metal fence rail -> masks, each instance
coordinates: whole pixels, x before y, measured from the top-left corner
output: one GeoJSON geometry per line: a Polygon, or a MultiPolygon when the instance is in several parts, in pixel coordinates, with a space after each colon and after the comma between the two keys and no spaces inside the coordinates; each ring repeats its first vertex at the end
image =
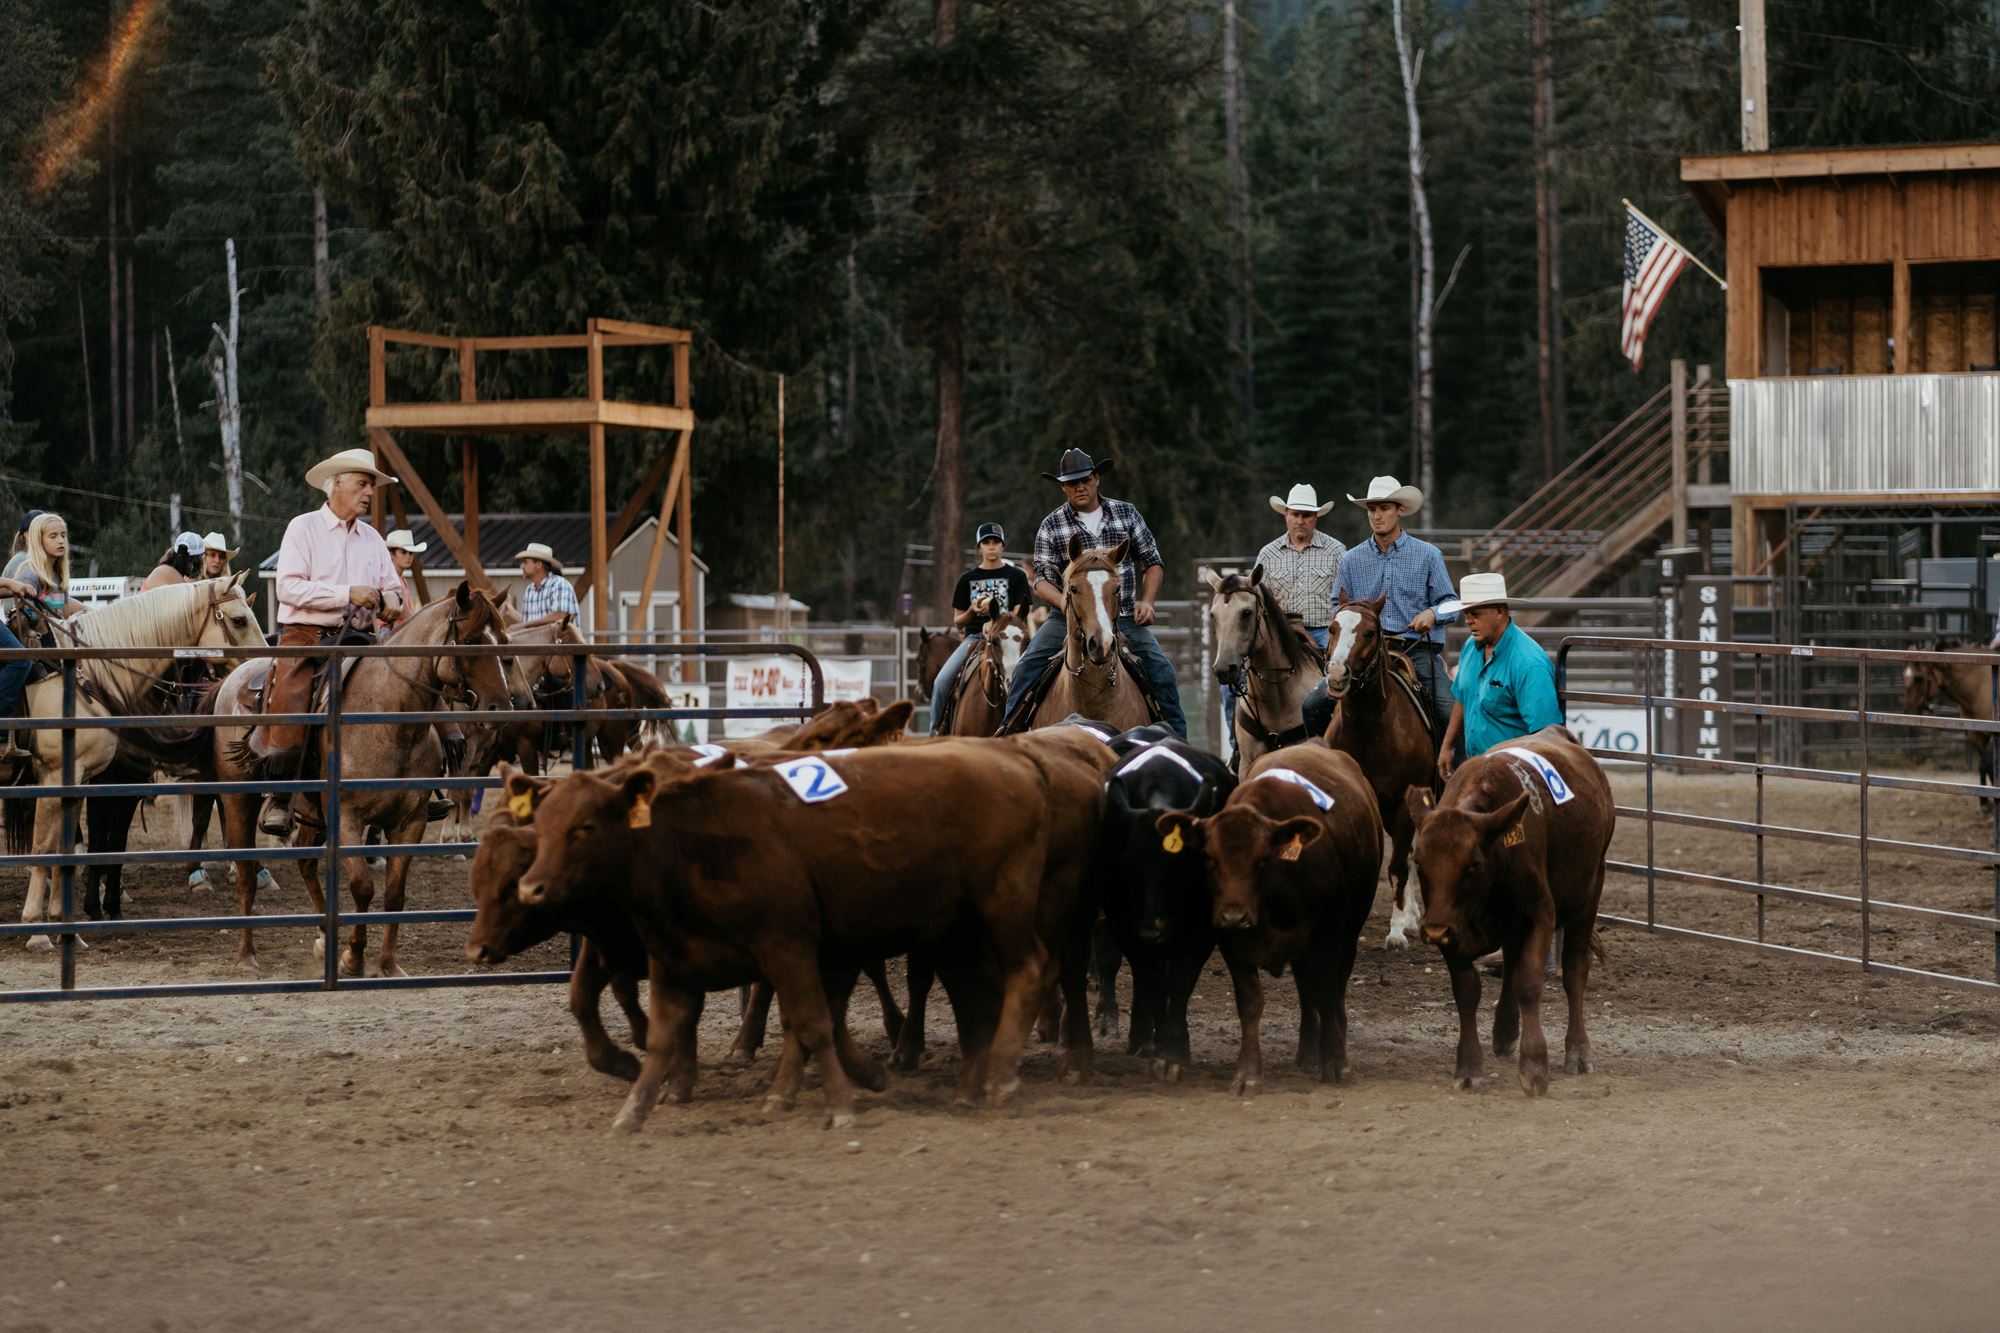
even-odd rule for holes
{"type": "MultiPolygon", "coordinates": [[[[0,923],[0,943],[13,936],[57,936],[58,984],[52,988],[0,989],[0,1002],[453,987],[567,982],[569,971],[443,974],[389,977],[341,977],[338,970],[340,925],[470,922],[476,913],[469,908],[342,912],[342,855],[437,857],[471,853],[478,845],[469,842],[346,846],[340,838],[340,802],[343,791],[495,789],[490,776],[357,778],[342,773],[343,737],[352,726],[504,722],[509,712],[438,711],[351,714],[342,709],[343,671],[330,671],[323,713],[98,717],[78,713],[78,663],[87,660],[214,659],[215,650],[69,647],[0,650],[0,663],[29,658],[59,666],[64,684],[61,717],[10,720],[16,729],[61,731],[61,781],[5,788],[6,798],[61,800],[60,852],[0,855],[0,868],[53,868],[59,915],[41,922],[0,923]],[[187,862],[187,850],[83,853],[75,849],[83,799],[94,795],[253,794],[313,792],[321,796],[327,840],[320,846],[201,849],[202,861],[320,861],[325,912],[85,921],[74,921],[77,866],[187,862]],[[141,727],[233,728],[285,723],[323,726],[322,777],[287,781],[78,783],[76,732],[141,727]],[[326,943],[322,978],[84,987],[76,985],[76,944],[88,934],[308,926],[321,927],[326,943]]],[[[272,647],[246,656],[327,658],[564,657],[571,663],[572,707],[532,710],[534,721],[570,725],[572,768],[590,767],[586,728],[590,722],[804,717],[824,707],[824,679],[816,656],[786,642],[762,645],[762,651],[801,658],[810,683],[810,697],[798,705],[748,709],[617,709],[589,707],[585,692],[587,659],[624,655],[626,647],[612,643],[389,645],[272,647]]],[[[728,644],[651,645],[650,653],[698,660],[738,651],[728,644]]]]}
{"type": "Polygon", "coordinates": [[[1632,640],[1573,634],[1563,641],[1557,656],[1557,683],[1562,701],[1644,708],[1647,744],[1642,756],[1592,749],[1596,756],[1644,762],[1644,805],[1617,805],[1619,818],[1644,821],[1644,861],[1608,860],[1608,871],[1645,882],[1644,919],[1601,913],[1599,920],[1611,926],[1858,965],[1862,971],[2000,989],[2000,786],[1875,772],[1870,761],[1884,748],[1875,734],[1883,727],[1916,729],[1964,739],[1983,736],[1990,752],[2000,741],[2000,721],[1876,710],[1868,707],[1868,671],[1916,664],[1975,665],[1985,672],[1994,716],[2000,719],[2000,655],[1666,639],[1632,640]],[[1877,837],[1871,826],[1869,794],[1877,788],[1991,802],[1992,841],[1982,848],[1877,837]],[[1882,851],[1991,869],[1993,911],[1982,913],[1883,899],[1871,880],[1872,856],[1882,851]],[[1876,918],[1886,915],[1969,929],[1992,937],[1992,977],[1967,976],[1882,961],[1875,954],[1876,918]],[[1755,878],[1705,873],[1659,864],[1655,830],[1662,825],[1742,833],[1754,840],[1755,878]],[[1853,832],[1776,824],[1766,818],[1766,781],[1772,779],[1850,786],[1858,791],[1858,828],[1853,832]],[[1767,939],[1766,908],[1771,898],[1858,912],[1860,953],[1848,954],[1774,943],[1767,939]],[[1851,847],[1856,853],[1858,893],[1850,894],[1773,882],[1767,872],[1767,842],[1772,839],[1851,847]],[[1675,884],[1742,894],[1755,899],[1755,936],[1694,929],[1661,920],[1661,885],[1675,884]],[[1659,809],[1656,776],[1660,769],[1750,776],[1747,819],[1659,809]],[[1850,671],[1853,708],[1774,702],[1769,696],[1783,666],[1809,660],[1823,670],[1850,671]],[[1615,645],[1641,655],[1640,686],[1633,692],[1569,688],[1571,651],[1615,645]],[[1797,730],[1830,724],[1854,728],[1857,759],[1852,769],[1816,768],[1778,761],[1778,755],[1798,752],[1797,730]],[[1751,755],[1747,758],[1676,752],[1671,732],[1686,734],[1689,720],[1716,723],[1709,736],[1750,737],[1751,755]],[[1739,679],[1746,664],[1754,686],[1749,700],[1725,698],[1712,687],[1689,696],[1661,690],[1662,678],[1692,682],[1739,679]],[[1695,669],[1665,670],[1668,655],[1679,655],[1695,669]]]}

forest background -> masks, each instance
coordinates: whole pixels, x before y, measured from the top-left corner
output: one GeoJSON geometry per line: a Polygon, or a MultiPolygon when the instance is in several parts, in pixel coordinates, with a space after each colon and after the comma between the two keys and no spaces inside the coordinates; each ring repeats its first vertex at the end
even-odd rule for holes
{"type": "MultiPolygon", "coordinates": [[[[314,504],[301,476],[309,460],[362,441],[367,323],[481,334],[575,331],[593,314],[694,328],[696,542],[719,593],[775,583],[777,374],[786,375],[788,586],[824,619],[893,614],[906,545],[998,518],[1019,547],[1059,495],[1038,476],[1071,444],[1118,463],[1106,491],[1139,503],[1167,552],[1173,596],[1192,556],[1252,550],[1279,529],[1265,498],[1303,479],[1330,499],[1412,466],[1412,219],[1408,133],[1390,0],[668,0],[641,6],[543,0],[10,0],[0,17],[0,506],[66,512],[83,567],[142,573],[168,542],[174,496],[195,530],[240,526],[248,561],[272,551],[288,516],[314,504]],[[229,308],[223,249],[233,238],[240,271],[241,520],[228,514],[212,364],[229,308]]],[[[1617,351],[1624,195],[1719,269],[1716,240],[1677,180],[1680,155],[1738,148],[1736,0],[1402,0],[1422,68],[1417,94],[1439,285],[1457,267],[1436,323],[1436,483],[1425,525],[1483,527],[1657,388],[1672,357],[1721,363],[1721,293],[1692,270],[1666,302],[1637,375],[1617,351]],[[1545,399],[1537,243],[1553,242],[1562,379],[1545,399]],[[1538,169],[1553,223],[1537,237],[1538,169]]],[[[1768,0],[1771,141],[1774,148],[2000,138],[2000,7],[1990,0],[1768,0]]],[[[488,441],[481,470],[485,512],[585,507],[581,441],[488,441]]],[[[516,353],[481,364],[482,394],[576,392],[582,359],[516,353]]],[[[671,367],[629,354],[609,363],[613,393],[665,397],[671,367]]],[[[397,394],[456,396],[449,357],[397,361],[397,394]]],[[[458,496],[457,448],[413,438],[404,445],[447,504],[458,496]]],[[[645,467],[640,445],[613,443],[613,503],[645,467]]],[[[1362,526],[1344,505],[1329,526],[1354,541],[1362,526]]]]}

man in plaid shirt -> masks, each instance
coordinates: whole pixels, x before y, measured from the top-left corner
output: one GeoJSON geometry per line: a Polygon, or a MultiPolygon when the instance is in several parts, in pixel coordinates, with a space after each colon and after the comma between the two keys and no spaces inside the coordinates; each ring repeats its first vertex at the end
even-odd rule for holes
{"type": "Polygon", "coordinates": [[[1120,589],[1118,631],[1139,661],[1165,722],[1184,740],[1187,734],[1173,666],[1150,628],[1164,570],[1154,537],[1139,512],[1129,502],[1100,497],[1101,475],[1113,465],[1110,460],[1099,465],[1081,449],[1066,450],[1055,474],[1043,474],[1062,485],[1067,501],[1043,519],[1033,543],[1033,594],[1053,611],[1020,659],[1009,682],[1005,713],[1010,716],[1035,685],[1049,661],[1062,653],[1068,628],[1063,613],[1063,578],[1072,536],[1080,534],[1087,548],[1109,548],[1129,539],[1129,555],[1119,569],[1120,589]]]}

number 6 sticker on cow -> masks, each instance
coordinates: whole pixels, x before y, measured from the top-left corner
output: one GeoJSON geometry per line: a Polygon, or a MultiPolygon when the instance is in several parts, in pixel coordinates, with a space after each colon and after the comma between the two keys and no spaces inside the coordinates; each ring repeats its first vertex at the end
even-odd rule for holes
{"type": "Polygon", "coordinates": [[[848,790],[845,782],[823,757],[809,756],[777,764],[774,769],[786,782],[798,798],[807,803],[819,803],[836,797],[848,790]]]}

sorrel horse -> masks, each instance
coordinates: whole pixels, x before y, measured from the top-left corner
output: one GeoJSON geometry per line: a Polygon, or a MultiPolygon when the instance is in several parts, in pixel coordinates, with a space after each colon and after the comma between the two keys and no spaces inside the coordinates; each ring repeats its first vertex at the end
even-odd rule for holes
{"type": "MultiPolygon", "coordinates": [[[[342,681],[342,707],[349,712],[408,713],[458,707],[488,713],[507,709],[509,693],[499,656],[375,657],[356,659],[342,681]]],[[[344,791],[339,808],[342,868],[356,911],[368,911],[375,895],[364,842],[369,827],[379,828],[390,843],[418,843],[426,827],[427,790],[411,787],[387,791],[344,791]]],[[[431,722],[343,726],[341,773],[346,778],[435,778],[443,774],[443,753],[431,722]]],[[[386,642],[397,646],[507,643],[498,602],[462,581],[451,594],[423,607],[404,620],[386,642]]],[[[255,713],[260,705],[256,678],[265,673],[269,661],[252,661],[232,672],[217,692],[213,708],[220,717],[255,713]]],[[[216,771],[224,781],[251,779],[258,762],[249,742],[249,727],[216,727],[216,771]]],[[[255,846],[255,796],[234,795],[221,797],[226,845],[236,849],[255,846]]],[[[384,880],[384,910],[403,910],[410,857],[388,857],[384,880]]],[[[247,860],[233,863],[241,916],[254,913],[257,866],[247,860]]],[[[367,930],[355,924],[340,965],[343,976],[360,976],[363,972],[367,930]]],[[[315,911],[326,909],[317,860],[298,862],[315,911]]],[[[397,925],[386,926],[379,970],[385,976],[404,975],[396,962],[397,925]]],[[[301,821],[292,838],[293,846],[319,845],[326,833],[301,821]]],[[[250,929],[241,933],[239,963],[260,972],[250,929]]],[[[323,935],[315,942],[321,954],[328,945],[323,935]]]]}
{"type": "Polygon", "coordinates": [[[926,628],[920,630],[920,638],[912,658],[912,681],[924,700],[931,701],[937,676],[958,646],[963,636],[958,631],[951,629],[934,632],[926,628]]]}
{"type": "MultiPolygon", "coordinates": [[[[58,637],[80,647],[117,648],[198,647],[255,651],[266,645],[241,585],[247,574],[166,586],[126,597],[90,612],[57,630],[58,637]]],[[[132,716],[149,712],[152,696],[176,664],[169,658],[79,660],[76,711],[80,717],[132,716]]],[[[60,847],[62,812],[59,798],[9,800],[5,827],[10,851],[56,856],[60,847]]],[[[103,772],[121,751],[121,737],[129,746],[140,738],[109,728],[74,730],[74,782],[87,783],[103,772]]],[[[41,786],[61,779],[63,731],[50,729],[33,732],[28,781],[41,786]]],[[[26,688],[29,717],[50,719],[62,716],[62,677],[57,671],[26,688]]],[[[22,921],[48,920],[49,867],[32,867],[22,921]]],[[[30,936],[26,946],[37,951],[54,948],[48,935],[30,936]]]]}
{"type": "MultiPolygon", "coordinates": [[[[1926,713],[1941,696],[1950,698],[1964,718],[1990,721],[1994,718],[1991,650],[1978,656],[1968,649],[1964,663],[1912,663],[1905,665],[1903,711],[1907,713],[1926,713]]],[[[1965,737],[1972,750],[1981,785],[1993,785],[1995,774],[1993,736],[1969,731],[1965,737]]],[[[1992,802],[1982,798],[1981,809],[1990,812],[1992,802]]]]}
{"type": "Polygon", "coordinates": [[[946,735],[988,737],[996,735],[1004,718],[1007,683],[1026,645],[1028,634],[1024,615],[1014,610],[988,618],[970,659],[958,674],[946,735]]]}
{"type": "Polygon", "coordinates": [[[1060,671],[1030,715],[1027,730],[1062,725],[1072,714],[1112,724],[1121,731],[1153,721],[1142,684],[1121,656],[1117,625],[1120,593],[1119,569],[1129,555],[1130,542],[1126,539],[1113,548],[1084,548],[1082,534],[1074,534],[1071,541],[1063,588],[1063,608],[1066,624],[1064,651],[1060,661],[1049,663],[1048,671],[1060,671]]]}
{"type": "Polygon", "coordinates": [[[1437,790],[1436,749],[1422,707],[1408,683],[1409,663],[1385,642],[1379,619],[1385,597],[1356,601],[1342,597],[1330,627],[1327,682],[1337,708],[1325,736],[1328,744],[1353,756],[1373,788],[1393,847],[1389,868],[1394,903],[1386,944],[1404,948],[1421,920],[1423,908],[1419,887],[1409,879],[1409,856],[1415,828],[1404,798],[1407,789],[1437,790]]]}
{"type": "Polygon", "coordinates": [[[1247,576],[1233,573],[1221,579],[1208,572],[1207,581],[1213,595],[1209,611],[1217,681],[1238,694],[1235,718],[1236,771],[1243,772],[1266,752],[1306,740],[1309,732],[1301,708],[1307,696],[1326,677],[1325,661],[1313,640],[1290,623],[1269,586],[1265,585],[1261,563],[1247,576]]]}

